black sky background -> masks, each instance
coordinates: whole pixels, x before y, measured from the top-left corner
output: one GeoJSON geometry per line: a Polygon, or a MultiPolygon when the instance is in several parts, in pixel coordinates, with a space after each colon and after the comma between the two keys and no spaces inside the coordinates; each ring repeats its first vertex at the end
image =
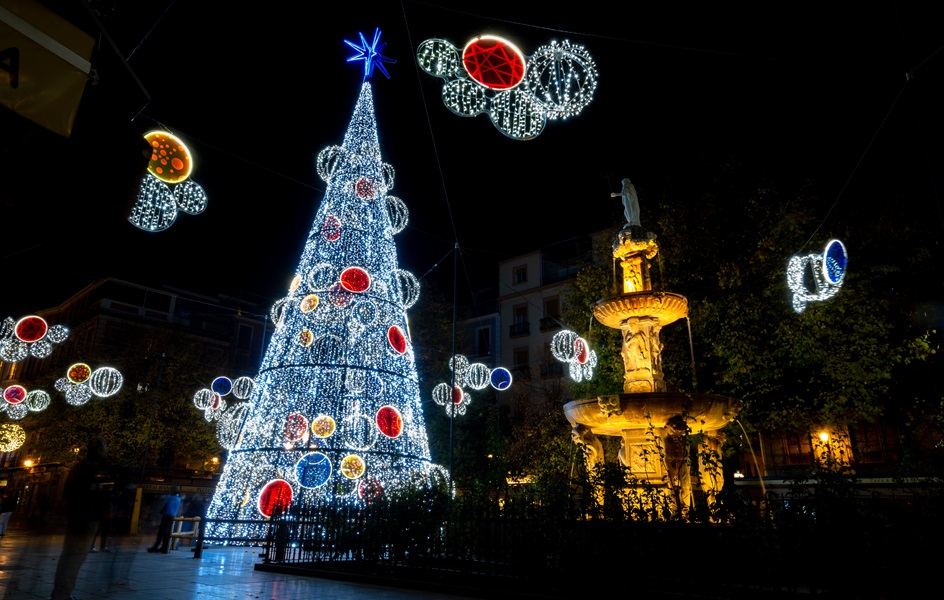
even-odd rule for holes
{"type": "Polygon", "coordinates": [[[424,2],[296,3],[273,1],[247,9],[229,2],[145,2],[97,2],[98,24],[80,1],[54,4],[61,13],[100,40],[92,61],[101,80],[87,89],[70,139],[60,138],[0,109],[0,229],[5,233],[0,249],[0,315],[17,317],[58,304],[95,279],[109,275],[138,283],[256,299],[266,306],[283,295],[326,187],[313,168],[319,150],[341,142],[361,84],[362,64],[346,62],[352,51],[342,42],[381,28],[391,79],[377,72],[372,79],[382,155],[398,172],[393,191],[410,208],[410,226],[397,236],[401,266],[444,286],[451,285],[454,246],[462,250],[460,279],[493,283],[498,261],[620,220],[623,205],[608,196],[629,176],[638,188],[645,226],[648,200],[708,158],[736,153],[760,167],[795,171],[816,179],[824,218],[841,219],[844,211],[908,210],[934,240],[944,232],[940,203],[944,38],[932,7],[888,2],[844,10],[803,2],[754,4],[749,7],[585,1],[566,6],[537,1],[469,4],[460,9],[424,2]],[[413,55],[420,42],[438,36],[458,46],[483,33],[508,37],[528,56],[544,44],[565,39],[584,45],[596,61],[601,78],[595,99],[577,118],[550,122],[538,138],[524,142],[505,138],[484,115],[466,119],[448,112],[438,95],[443,83],[418,69],[413,55]],[[181,215],[167,232],[145,233],[126,222],[146,168],[144,132],[167,127],[186,140],[195,156],[193,179],[205,187],[210,202],[203,215],[181,215]],[[893,188],[905,185],[914,190],[915,206],[885,206],[893,188]]]}

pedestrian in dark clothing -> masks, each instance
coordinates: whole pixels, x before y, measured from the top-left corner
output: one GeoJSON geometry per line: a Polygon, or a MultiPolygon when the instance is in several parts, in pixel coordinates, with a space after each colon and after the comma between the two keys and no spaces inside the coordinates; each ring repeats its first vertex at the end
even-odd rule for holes
{"type": "Polygon", "coordinates": [[[67,504],[67,528],[55,575],[52,600],[70,600],[80,570],[88,554],[98,526],[108,509],[113,483],[107,457],[107,448],[104,440],[99,438],[89,444],[87,455],[69,471],[64,487],[63,497],[67,504]]]}
{"type": "Polygon", "coordinates": [[[167,553],[169,545],[171,530],[172,530],[173,520],[176,516],[181,504],[181,498],[179,494],[179,488],[174,487],[164,503],[160,511],[161,520],[154,546],[148,548],[148,552],[160,552],[167,553]]]}
{"type": "Polygon", "coordinates": [[[0,538],[5,536],[8,524],[17,503],[15,496],[11,493],[3,493],[2,498],[0,498],[0,538]]]}

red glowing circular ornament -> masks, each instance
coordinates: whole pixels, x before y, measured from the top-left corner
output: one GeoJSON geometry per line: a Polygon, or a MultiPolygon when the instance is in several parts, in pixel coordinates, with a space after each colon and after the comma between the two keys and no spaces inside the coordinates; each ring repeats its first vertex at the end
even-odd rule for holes
{"type": "Polygon", "coordinates": [[[407,347],[406,337],[402,329],[398,326],[394,325],[389,328],[387,336],[392,349],[399,354],[405,354],[407,347]]]}
{"type": "Polygon", "coordinates": [[[23,386],[17,385],[11,385],[4,390],[3,395],[3,399],[10,404],[20,404],[27,398],[27,391],[23,386]]]}
{"type": "Polygon", "coordinates": [[[366,291],[370,287],[371,281],[370,277],[366,271],[359,267],[350,267],[342,271],[340,278],[341,285],[348,291],[358,293],[366,291]]]}
{"type": "Polygon", "coordinates": [[[589,357],[589,349],[585,340],[579,337],[574,341],[575,359],[579,364],[585,364],[589,357]]]}
{"type": "Polygon", "coordinates": [[[222,403],[222,397],[219,393],[213,392],[211,405],[210,406],[210,410],[218,410],[222,403]]]}
{"type": "Polygon", "coordinates": [[[462,58],[464,67],[472,79],[488,88],[498,90],[507,90],[515,87],[524,79],[526,68],[525,58],[521,51],[510,42],[501,38],[493,36],[481,36],[470,41],[463,51],[462,58]]]}
{"type": "Polygon", "coordinates": [[[374,199],[376,191],[374,182],[368,178],[360,178],[355,184],[355,191],[358,197],[365,200],[374,199]]]}
{"type": "Polygon", "coordinates": [[[284,431],[284,438],[289,441],[296,441],[302,438],[307,433],[309,425],[308,420],[305,416],[297,413],[294,413],[287,416],[284,431]]]}
{"type": "Polygon", "coordinates": [[[339,219],[331,214],[325,217],[325,222],[322,226],[321,231],[323,238],[329,241],[337,241],[341,234],[341,223],[339,219]]]}
{"type": "Polygon", "coordinates": [[[345,289],[343,285],[339,282],[333,284],[328,291],[328,297],[330,302],[334,305],[340,308],[348,306],[353,301],[353,294],[345,289]]]}
{"type": "Polygon", "coordinates": [[[383,493],[383,489],[379,481],[375,478],[371,477],[366,478],[361,480],[358,486],[358,495],[364,502],[368,504],[379,497],[383,493]]]}
{"type": "Polygon", "coordinates": [[[453,386],[451,397],[453,404],[461,404],[464,394],[463,390],[458,386],[453,386]]]}
{"type": "Polygon", "coordinates": [[[380,408],[377,413],[376,418],[376,422],[379,430],[386,436],[391,438],[395,438],[401,435],[403,428],[403,424],[402,417],[397,409],[388,405],[380,408]]]}
{"type": "Polygon", "coordinates": [[[286,481],[282,479],[275,479],[266,484],[260,493],[258,505],[259,512],[265,517],[269,517],[276,512],[284,512],[292,502],[293,492],[291,485],[286,481]]]}
{"type": "Polygon", "coordinates": [[[21,319],[15,324],[15,334],[21,341],[29,343],[35,342],[40,340],[47,334],[48,326],[45,320],[38,316],[29,316],[21,319]]]}

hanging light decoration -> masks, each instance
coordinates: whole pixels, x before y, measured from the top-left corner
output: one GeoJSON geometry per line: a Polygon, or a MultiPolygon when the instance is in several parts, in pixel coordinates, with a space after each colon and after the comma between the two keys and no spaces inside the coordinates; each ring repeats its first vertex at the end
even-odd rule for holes
{"type": "Polygon", "coordinates": [[[846,272],[848,258],[845,247],[837,238],[828,242],[822,254],[810,254],[806,256],[794,256],[790,258],[787,268],[787,284],[792,293],[792,306],[797,313],[802,313],[809,303],[825,301],[836,295],[842,286],[846,272]]]}
{"type": "Polygon", "coordinates": [[[419,66],[429,74],[446,80],[442,92],[444,104],[456,115],[471,117],[485,113],[504,135],[517,140],[533,139],[542,133],[547,120],[564,119],[577,115],[593,100],[599,76],[594,62],[586,48],[566,40],[561,43],[555,41],[539,48],[529,59],[511,42],[501,37],[485,35],[470,40],[461,51],[451,43],[442,39],[430,39],[420,43],[416,55],[419,66]]]}
{"type": "Polygon", "coordinates": [[[201,186],[189,178],[193,168],[193,158],[188,148],[180,138],[167,131],[152,131],[144,135],[150,150],[147,175],[143,178],[136,200],[128,220],[132,225],[149,232],[163,231],[171,226],[175,221],[179,212],[196,215],[203,212],[207,205],[207,195],[201,186]]]}
{"type": "Polygon", "coordinates": [[[0,322],[0,361],[13,363],[21,361],[30,356],[41,359],[47,357],[52,353],[54,345],[61,343],[67,339],[69,332],[67,328],[61,325],[50,325],[41,317],[31,314],[16,321],[9,317],[0,322]]]}

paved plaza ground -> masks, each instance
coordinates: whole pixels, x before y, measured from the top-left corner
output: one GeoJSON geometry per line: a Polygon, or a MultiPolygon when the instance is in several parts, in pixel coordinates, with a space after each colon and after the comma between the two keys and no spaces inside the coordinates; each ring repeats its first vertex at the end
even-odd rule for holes
{"type": "MultiPolygon", "coordinates": [[[[74,594],[76,599],[171,600],[263,599],[284,600],[356,600],[369,598],[376,600],[444,600],[463,596],[298,575],[253,570],[260,561],[258,548],[235,547],[206,549],[199,560],[186,546],[165,554],[146,552],[147,546],[153,542],[153,535],[118,537],[110,553],[91,553],[82,568],[74,594]]],[[[0,600],[32,600],[49,598],[63,540],[63,535],[35,534],[20,530],[8,530],[7,535],[0,539],[0,600]]]]}

